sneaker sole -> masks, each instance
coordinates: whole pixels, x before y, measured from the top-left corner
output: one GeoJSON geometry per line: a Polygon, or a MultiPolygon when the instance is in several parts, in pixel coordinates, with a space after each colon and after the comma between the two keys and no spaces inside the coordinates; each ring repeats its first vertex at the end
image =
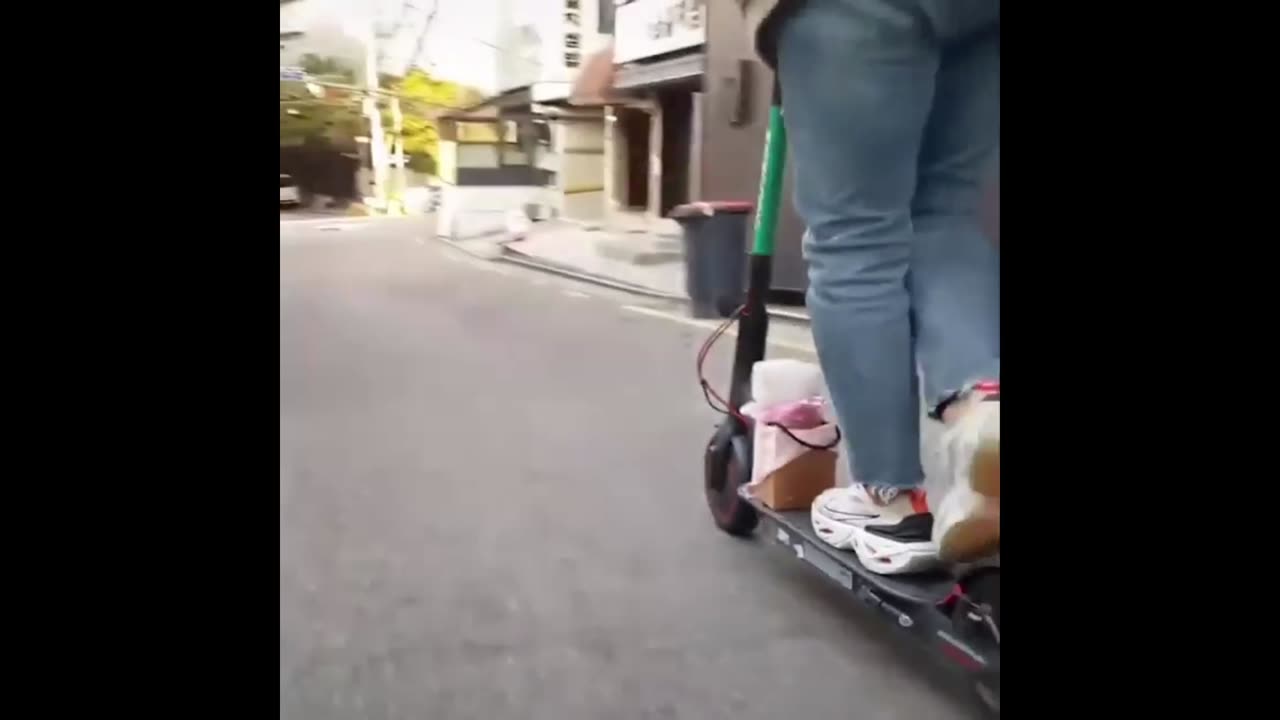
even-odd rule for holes
{"type": "Polygon", "coordinates": [[[837,522],[813,512],[811,518],[813,527],[818,538],[833,548],[854,553],[864,568],[876,574],[891,575],[919,572],[936,568],[939,564],[936,547],[931,542],[899,543],[878,537],[857,526],[837,522]],[[893,557],[890,561],[869,556],[873,547],[893,557]]]}
{"type": "Polygon", "coordinates": [[[971,487],[979,496],[979,500],[964,519],[957,522],[948,530],[939,543],[939,555],[945,562],[954,563],[974,562],[996,553],[1000,548],[1000,455],[998,442],[981,445],[975,453],[971,470],[971,487]]]}

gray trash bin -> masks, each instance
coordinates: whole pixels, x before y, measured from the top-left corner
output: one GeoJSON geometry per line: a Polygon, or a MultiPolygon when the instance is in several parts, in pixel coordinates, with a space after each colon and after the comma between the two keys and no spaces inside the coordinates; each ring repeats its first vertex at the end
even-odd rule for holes
{"type": "Polygon", "coordinates": [[[678,206],[669,215],[681,225],[683,233],[686,287],[691,303],[691,315],[696,318],[727,318],[744,301],[746,285],[747,230],[753,207],[749,202],[718,201],[690,203],[678,206]]]}

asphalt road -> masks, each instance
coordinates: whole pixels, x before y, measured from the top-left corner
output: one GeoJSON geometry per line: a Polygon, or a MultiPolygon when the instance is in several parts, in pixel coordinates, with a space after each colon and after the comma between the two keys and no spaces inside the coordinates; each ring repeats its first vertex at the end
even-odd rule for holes
{"type": "MultiPolygon", "coordinates": [[[[817,575],[761,543],[733,540],[714,529],[701,500],[700,453],[717,417],[704,404],[691,371],[703,330],[630,307],[636,300],[515,268],[472,260],[431,241],[416,242],[426,231],[416,220],[314,221],[281,224],[280,485],[281,718],[301,720],[402,718],[406,720],[636,720],[928,719],[979,717],[970,698],[917,656],[893,643],[884,628],[817,575]]],[[[724,368],[731,342],[724,342],[712,364],[724,368]]]]}
{"type": "Polygon", "coordinates": [[[280,219],[282,223],[303,220],[312,220],[328,218],[350,218],[350,213],[346,210],[317,207],[310,207],[306,208],[282,206],[280,210],[280,219]]]}

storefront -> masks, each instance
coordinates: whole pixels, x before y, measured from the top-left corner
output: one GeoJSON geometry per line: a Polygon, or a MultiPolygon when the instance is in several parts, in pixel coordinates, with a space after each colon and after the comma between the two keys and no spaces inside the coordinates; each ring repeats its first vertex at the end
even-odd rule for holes
{"type": "Polygon", "coordinates": [[[705,0],[618,0],[615,4],[612,89],[616,100],[606,109],[606,197],[612,213],[642,213],[651,218],[662,218],[675,206],[699,197],[699,151],[696,139],[702,137],[698,123],[705,56],[705,0]]]}
{"type": "MultiPolygon", "coordinates": [[[[746,43],[744,25],[737,3],[727,0],[615,0],[614,44],[588,56],[569,101],[576,106],[604,106],[606,126],[604,136],[604,193],[607,216],[630,214],[653,220],[664,217],[673,206],[692,200],[756,200],[773,76],[746,43]]],[[[791,204],[791,175],[788,171],[777,237],[773,284],[780,300],[800,302],[807,287],[807,273],[801,250],[802,225],[791,204]]]]}

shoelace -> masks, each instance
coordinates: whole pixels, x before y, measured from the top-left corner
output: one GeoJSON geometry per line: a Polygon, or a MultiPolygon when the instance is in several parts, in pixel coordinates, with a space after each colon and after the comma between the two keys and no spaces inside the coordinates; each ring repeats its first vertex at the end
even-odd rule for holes
{"type": "MultiPolygon", "coordinates": [[[[871,487],[863,485],[861,489],[880,504],[887,506],[900,496],[905,491],[895,487],[871,487]]],[[[914,511],[918,513],[924,513],[929,512],[927,501],[927,492],[922,488],[914,488],[906,491],[914,511]]]]}

